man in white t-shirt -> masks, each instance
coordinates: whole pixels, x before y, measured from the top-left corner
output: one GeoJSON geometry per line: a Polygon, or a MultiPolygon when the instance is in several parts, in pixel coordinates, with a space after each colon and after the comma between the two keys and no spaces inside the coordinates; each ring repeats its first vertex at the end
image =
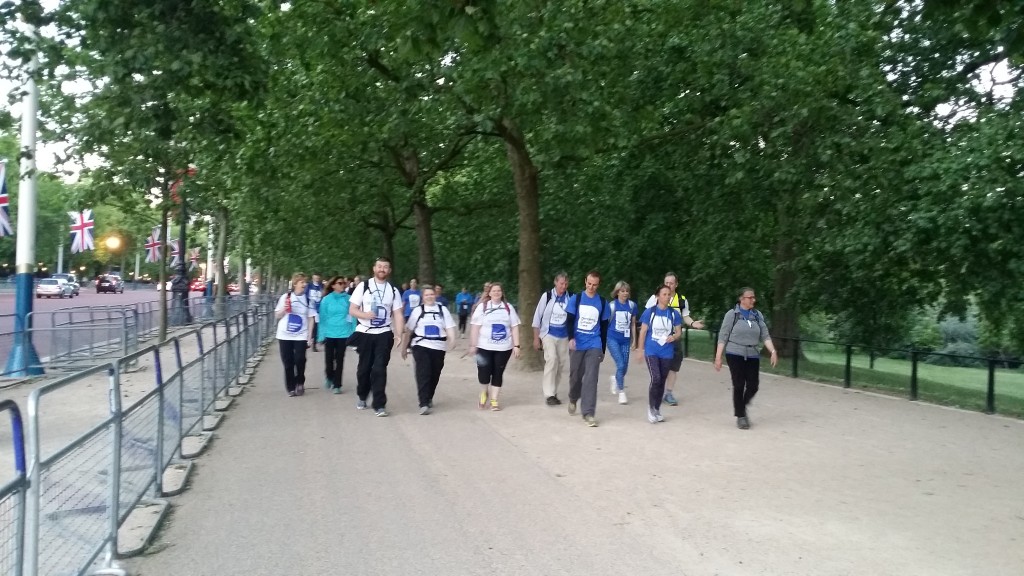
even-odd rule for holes
{"type": "Polygon", "coordinates": [[[388,279],[391,272],[391,261],[385,257],[379,257],[375,262],[372,276],[355,288],[351,297],[350,314],[359,320],[353,338],[356,342],[359,359],[357,370],[357,409],[367,409],[366,399],[372,390],[373,395],[372,406],[377,416],[388,416],[386,409],[387,398],[386,394],[387,370],[392,348],[400,345],[401,339],[394,336],[403,334],[405,322],[401,312],[403,304],[400,292],[388,279]]]}

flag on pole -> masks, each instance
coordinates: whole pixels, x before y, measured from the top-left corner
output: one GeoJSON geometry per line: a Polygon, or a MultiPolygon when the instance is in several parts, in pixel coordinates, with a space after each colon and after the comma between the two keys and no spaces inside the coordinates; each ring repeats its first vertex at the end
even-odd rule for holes
{"type": "Polygon", "coordinates": [[[147,251],[146,262],[159,262],[161,258],[160,227],[154,227],[151,236],[147,238],[145,245],[147,251]]]}
{"type": "Polygon", "coordinates": [[[190,271],[195,269],[200,258],[200,247],[189,249],[190,259],[190,271]]]}
{"type": "Polygon", "coordinates": [[[71,219],[71,252],[72,254],[94,249],[93,232],[92,230],[95,225],[91,209],[86,209],[81,212],[67,212],[71,219]]]}
{"type": "Polygon", "coordinates": [[[13,235],[13,229],[11,225],[9,211],[9,198],[6,183],[6,163],[0,161],[0,237],[13,235]]]}
{"type": "Polygon", "coordinates": [[[170,268],[176,268],[180,264],[181,260],[179,242],[179,240],[170,240],[171,250],[171,257],[170,268]]]}

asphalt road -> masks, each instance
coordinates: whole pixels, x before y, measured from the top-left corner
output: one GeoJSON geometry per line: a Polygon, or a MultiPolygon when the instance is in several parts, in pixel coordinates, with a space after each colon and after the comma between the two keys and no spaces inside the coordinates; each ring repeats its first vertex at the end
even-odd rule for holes
{"type": "MultiPolygon", "coordinates": [[[[90,306],[127,305],[145,302],[158,302],[159,291],[151,285],[137,290],[127,290],[122,294],[109,293],[97,294],[94,288],[83,287],[78,297],[70,298],[32,299],[33,327],[44,328],[53,325],[53,313],[59,310],[65,310],[69,308],[86,308],[90,306]]],[[[0,292],[0,370],[6,361],[13,343],[15,296],[14,292],[0,292]]],[[[50,352],[50,338],[41,332],[34,340],[37,354],[45,358],[50,352]]],[[[92,338],[109,338],[105,332],[88,335],[92,338]]],[[[83,334],[77,339],[88,337],[83,334]]],[[[59,322],[66,322],[65,316],[59,322]]]]}

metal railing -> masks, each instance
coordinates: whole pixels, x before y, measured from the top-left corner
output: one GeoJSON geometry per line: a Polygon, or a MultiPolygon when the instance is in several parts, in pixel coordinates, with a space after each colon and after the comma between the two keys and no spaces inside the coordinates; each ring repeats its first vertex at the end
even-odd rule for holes
{"type": "MultiPolygon", "coordinates": [[[[1024,373],[1019,360],[948,353],[908,348],[873,347],[843,342],[773,335],[772,340],[781,352],[778,367],[774,370],[762,363],[762,369],[797,378],[804,378],[841,385],[845,388],[857,387],[906,396],[909,400],[921,400],[982,411],[989,414],[1000,413],[1019,417],[1024,416],[1024,373]]],[[[717,331],[695,331],[702,336],[693,337],[688,328],[684,333],[684,345],[687,355],[708,360],[713,359],[717,338],[717,331]]]]}
{"type": "Polygon", "coordinates": [[[13,402],[0,403],[0,409],[12,412],[18,477],[0,490],[0,574],[84,574],[98,563],[103,573],[121,573],[114,563],[118,556],[118,531],[136,505],[162,501],[164,472],[181,457],[184,438],[202,433],[205,418],[213,415],[217,403],[274,333],[273,309],[265,303],[255,303],[233,315],[198,326],[169,340],[41,386],[30,394],[27,406],[27,462],[21,446],[20,416],[13,402]],[[42,419],[46,406],[59,406],[73,386],[94,383],[97,377],[107,382],[106,405],[91,407],[103,417],[87,424],[87,430],[56,446],[45,446],[44,437],[60,436],[61,419],[42,419]],[[153,360],[155,387],[123,407],[126,368],[146,359],[153,360]]]}
{"type": "Polygon", "coordinates": [[[15,478],[0,488],[0,574],[5,575],[17,576],[22,573],[26,499],[28,484],[24,446],[24,437],[21,415],[16,403],[10,400],[0,401],[0,412],[8,412],[10,416],[14,460],[15,478]]]}

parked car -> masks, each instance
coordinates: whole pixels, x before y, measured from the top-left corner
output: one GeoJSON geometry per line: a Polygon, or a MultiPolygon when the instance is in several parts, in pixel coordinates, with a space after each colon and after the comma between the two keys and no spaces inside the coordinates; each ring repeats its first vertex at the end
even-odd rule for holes
{"type": "Polygon", "coordinates": [[[51,276],[51,278],[62,279],[69,283],[72,287],[73,296],[78,296],[80,293],[80,285],[75,275],[70,273],[59,273],[51,276]]]}
{"type": "Polygon", "coordinates": [[[55,297],[63,298],[67,297],[70,298],[74,296],[73,289],[70,283],[63,279],[49,278],[40,280],[36,285],[35,294],[37,299],[44,297],[50,298],[55,297]]]}
{"type": "Polygon", "coordinates": [[[124,281],[121,276],[120,272],[111,272],[106,275],[115,281],[117,292],[124,293],[124,281]]]}
{"type": "Polygon", "coordinates": [[[205,292],[206,287],[206,283],[201,279],[196,279],[191,282],[190,290],[194,292],[205,292]]]}
{"type": "Polygon", "coordinates": [[[96,294],[109,292],[114,293],[123,292],[123,284],[118,282],[118,278],[108,275],[102,275],[97,279],[96,286],[96,294]]]}

